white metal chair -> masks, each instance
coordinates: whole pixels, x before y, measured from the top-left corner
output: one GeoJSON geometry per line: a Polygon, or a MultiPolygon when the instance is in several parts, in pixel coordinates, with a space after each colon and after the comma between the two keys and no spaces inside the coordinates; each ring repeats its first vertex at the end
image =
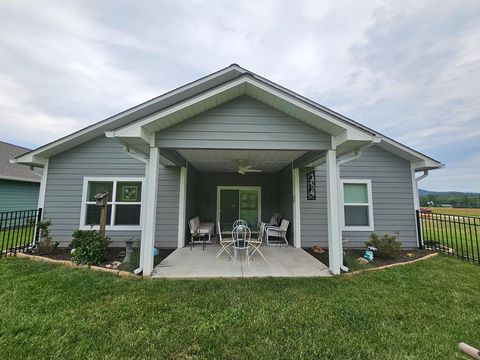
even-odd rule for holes
{"type": "Polygon", "coordinates": [[[258,252],[265,261],[265,258],[263,254],[260,249],[261,244],[262,245],[266,224],[261,222],[258,237],[257,239],[251,239],[248,244],[252,247],[252,251],[249,251],[249,257],[252,258],[254,254],[258,252]]]}
{"type": "Polygon", "coordinates": [[[236,220],[233,224],[233,229],[238,226],[241,225],[248,227],[248,225],[246,221],[242,220],[238,219],[240,220],[236,220]]]}
{"type": "Polygon", "coordinates": [[[220,227],[220,223],[221,222],[217,221],[218,230],[219,238],[219,242],[221,247],[219,251],[218,251],[216,255],[216,259],[218,259],[220,255],[224,252],[226,252],[229,256],[229,261],[232,256],[232,254],[229,250],[229,248],[233,246],[234,240],[231,238],[225,238],[225,240],[222,236],[222,232],[220,227]]]}
{"type": "Polygon", "coordinates": [[[288,246],[288,241],[286,237],[287,229],[288,231],[289,221],[284,219],[283,219],[279,227],[271,226],[267,226],[265,230],[266,234],[267,245],[270,245],[270,237],[274,237],[281,238],[284,242],[284,244],[280,243],[280,245],[283,245],[288,246]]]}
{"type": "Polygon", "coordinates": [[[236,261],[239,251],[245,250],[246,254],[246,260],[249,264],[249,249],[250,245],[249,242],[251,238],[251,231],[247,226],[243,225],[238,225],[232,230],[232,234],[233,244],[232,246],[234,251],[233,262],[234,266],[236,261]]]}

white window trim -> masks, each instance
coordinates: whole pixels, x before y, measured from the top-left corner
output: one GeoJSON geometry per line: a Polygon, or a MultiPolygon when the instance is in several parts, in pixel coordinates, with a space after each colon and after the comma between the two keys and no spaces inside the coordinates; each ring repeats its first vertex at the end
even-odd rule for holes
{"type": "MultiPolygon", "coordinates": [[[[141,201],[133,203],[129,202],[115,202],[115,204],[120,205],[140,204],[141,207],[140,212],[140,219],[142,219],[142,213],[144,209],[144,178],[140,177],[84,177],[83,182],[82,199],[79,230],[99,230],[99,225],[92,226],[84,223],[85,222],[88,188],[88,183],[93,181],[106,182],[113,182],[113,194],[116,194],[116,186],[117,182],[141,182],[142,186],[142,192],[141,201]]],[[[141,225],[106,225],[106,231],[141,231],[141,225]]],[[[110,221],[115,218],[115,206],[112,206],[111,217],[110,221]]]]}
{"type": "Polygon", "coordinates": [[[340,191],[340,199],[342,206],[341,217],[342,231],[374,231],[373,201],[372,194],[372,188],[370,179],[341,179],[340,182],[341,187],[340,191]],[[368,203],[369,226],[345,226],[345,215],[344,209],[345,205],[350,206],[363,206],[368,204],[360,204],[350,203],[345,204],[344,199],[344,184],[367,184],[368,203]]]}

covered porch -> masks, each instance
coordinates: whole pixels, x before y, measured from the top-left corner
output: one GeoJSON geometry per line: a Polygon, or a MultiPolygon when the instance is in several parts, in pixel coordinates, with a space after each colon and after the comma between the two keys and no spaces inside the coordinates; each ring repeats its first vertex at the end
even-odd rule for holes
{"type": "Polygon", "coordinates": [[[303,250],[289,246],[285,248],[263,246],[262,251],[266,260],[257,255],[247,264],[244,256],[239,256],[239,260],[234,264],[225,253],[215,260],[219,245],[206,246],[204,250],[198,245],[191,249],[187,247],[177,249],[153,269],[152,277],[159,278],[241,278],[268,277],[315,277],[330,276],[329,268],[303,250]]]}

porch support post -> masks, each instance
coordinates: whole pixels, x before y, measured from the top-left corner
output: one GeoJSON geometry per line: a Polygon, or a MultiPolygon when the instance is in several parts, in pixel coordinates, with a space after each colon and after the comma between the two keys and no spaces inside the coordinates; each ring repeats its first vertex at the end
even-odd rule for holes
{"type": "Polygon", "coordinates": [[[299,168],[293,168],[292,171],[293,208],[293,218],[294,247],[301,248],[301,241],[300,206],[300,191],[299,168]]]}
{"type": "Polygon", "coordinates": [[[185,246],[185,232],[186,222],[185,224],[186,218],[186,203],[187,181],[187,167],[180,167],[180,182],[179,205],[179,209],[178,232],[178,248],[181,248],[185,246]]]}
{"type": "Polygon", "coordinates": [[[327,200],[328,228],[329,267],[331,272],[335,275],[340,274],[340,269],[343,262],[341,231],[340,230],[338,194],[338,167],[336,159],[336,150],[328,150],[326,156],[327,200]]]}
{"type": "Polygon", "coordinates": [[[143,273],[144,276],[150,276],[153,271],[153,252],[155,236],[156,220],[156,212],[157,194],[158,182],[159,160],[159,152],[158,148],[154,147],[150,149],[150,156],[147,165],[148,169],[146,173],[148,178],[146,182],[145,205],[145,215],[143,223],[142,236],[142,254],[143,259],[142,263],[143,273]]]}

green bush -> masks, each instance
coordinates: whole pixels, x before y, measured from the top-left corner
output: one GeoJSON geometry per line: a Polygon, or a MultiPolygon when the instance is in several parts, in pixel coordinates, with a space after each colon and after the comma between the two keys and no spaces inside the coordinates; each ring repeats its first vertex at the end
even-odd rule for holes
{"type": "Polygon", "coordinates": [[[397,240],[397,236],[393,235],[384,234],[382,237],[375,233],[372,233],[369,241],[365,242],[365,246],[371,246],[376,247],[375,256],[382,258],[388,258],[395,259],[399,257],[401,248],[401,242],[397,240]]]}
{"type": "Polygon", "coordinates": [[[72,235],[73,239],[69,245],[72,250],[72,260],[78,264],[93,265],[98,264],[104,260],[105,258],[107,248],[110,243],[110,239],[107,237],[102,237],[96,230],[85,230],[87,231],[77,230],[72,235]]]}
{"type": "Polygon", "coordinates": [[[51,221],[42,221],[37,224],[39,230],[39,234],[40,240],[36,243],[37,249],[39,255],[47,255],[52,254],[59,244],[58,242],[54,241],[50,235],[50,229],[51,221]]]}

